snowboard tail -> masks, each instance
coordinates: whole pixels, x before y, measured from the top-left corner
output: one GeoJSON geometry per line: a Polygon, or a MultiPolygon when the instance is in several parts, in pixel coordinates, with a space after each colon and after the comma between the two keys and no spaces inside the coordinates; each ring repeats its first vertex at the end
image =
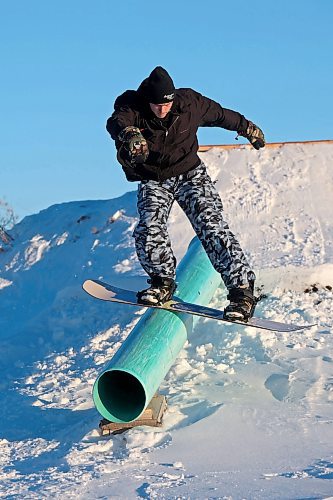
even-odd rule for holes
{"type": "Polygon", "coordinates": [[[191,315],[199,316],[224,322],[273,331],[284,332],[291,332],[309,328],[314,325],[303,326],[298,325],[282,323],[255,317],[250,318],[248,321],[233,320],[224,318],[224,312],[218,309],[186,302],[176,297],[168,301],[161,305],[151,305],[138,302],[137,292],[119,288],[104,282],[97,280],[86,280],[83,284],[83,290],[90,295],[95,298],[106,301],[115,302],[142,307],[161,309],[175,312],[193,314],[191,315]]]}

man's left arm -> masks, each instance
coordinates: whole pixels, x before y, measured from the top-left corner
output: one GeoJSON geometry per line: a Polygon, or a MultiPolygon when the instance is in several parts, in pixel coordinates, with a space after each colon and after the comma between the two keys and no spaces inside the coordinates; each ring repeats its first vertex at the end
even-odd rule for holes
{"type": "Polygon", "coordinates": [[[244,137],[249,140],[249,141],[255,149],[259,149],[265,146],[265,139],[262,130],[252,122],[248,120],[241,114],[235,111],[223,107],[218,103],[195,92],[195,98],[198,110],[200,114],[200,122],[199,126],[210,127],[221,127],[228,130],[236,131],[239,135],[244,137]]]}

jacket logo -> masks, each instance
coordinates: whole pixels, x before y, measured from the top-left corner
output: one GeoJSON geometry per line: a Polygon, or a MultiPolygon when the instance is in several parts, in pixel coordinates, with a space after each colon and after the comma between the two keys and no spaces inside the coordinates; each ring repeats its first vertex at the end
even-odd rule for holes
{"type": "Polygon", "coordinates": [[[169,100],[173,100],[174,98],[174,93],[166,95],[163,96],[163,97],[169,100]]]}

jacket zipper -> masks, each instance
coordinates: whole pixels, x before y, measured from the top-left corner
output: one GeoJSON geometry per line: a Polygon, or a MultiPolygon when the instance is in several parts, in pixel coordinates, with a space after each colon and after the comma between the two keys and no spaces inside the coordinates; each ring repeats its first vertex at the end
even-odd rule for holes
{"type": "MultiPolygon", "coordinates": [[[[163,155],[165,151],[166,139],[168,137],[169,131],[173,126],[179,118],[179,114],[175,119],[170,126],[170,127],[165,129],[163,145],[163,149],[162,153],[163,155]]],[[[161,182],[161,175],[160,177],[161,172],[161,168],[160,167],[158,172],[157,173],[159,182],[160,180],[161,182]]]]}

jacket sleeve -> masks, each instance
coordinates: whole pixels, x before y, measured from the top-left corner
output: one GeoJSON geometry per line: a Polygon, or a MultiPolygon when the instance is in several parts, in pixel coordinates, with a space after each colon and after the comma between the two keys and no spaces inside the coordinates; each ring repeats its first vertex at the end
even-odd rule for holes
{"type": "Polygon", "coordinates": [[[194,100],[199,117],[199,126],[206,127],[220,127],[229,130],[237,131],[238,133],[245,132],[248,126],[248,121],[244,116],[237,112],[223,107],[218,103],[194,91],[194,100]]]}
{"type": "Polygon", "coordinates": [[[130,163],[127,159],[123,157],[121,149],[117,151],[117,159],[119,163],[120,163],[125,174],[127,180],[131,182],[138,181],[142,180],[143,178],[140,174],[139,168],[130,163]]]}
{"type": "Polygon", "coordinates": [[[132,105],[133,97],[133,91],[127,91],[117,98],[115,102],[113,115],[107,119],[106,129],[114,140],[117,151],[117,158],[122,167],[128,181],[138,181],[142,180],[142,176],[140,174],[140,169],[129,162],[121,142],[118,138],[120,132],[127,126],[135,126],[136,124],[137,116],[136,107],[132,105]]]}
{"type": "Polygon", "coordinates": [[[122,129],[128,126],[133,126],[135,123],[135,114],[132,109],[126,106],[115,110],[111,116],[107,121],[106,128],[110,135],[111,135],[112,139],[116,141],[116,147],[118,140],[118,136],[122,129]]]}
{"type": "Polygon", "coordinates": [[[137,115],[135,101],[135,91],[128,90],[118,97],[115,102],[114,106],[114,110],[113,114],[109,117],[107,121],[106,128],[112,138],[116,141],[116,146],[118,150],[119,145],[118,140],[118,136],[122,129],[128,126],[136,126],[136,119],[137,115]]]}

